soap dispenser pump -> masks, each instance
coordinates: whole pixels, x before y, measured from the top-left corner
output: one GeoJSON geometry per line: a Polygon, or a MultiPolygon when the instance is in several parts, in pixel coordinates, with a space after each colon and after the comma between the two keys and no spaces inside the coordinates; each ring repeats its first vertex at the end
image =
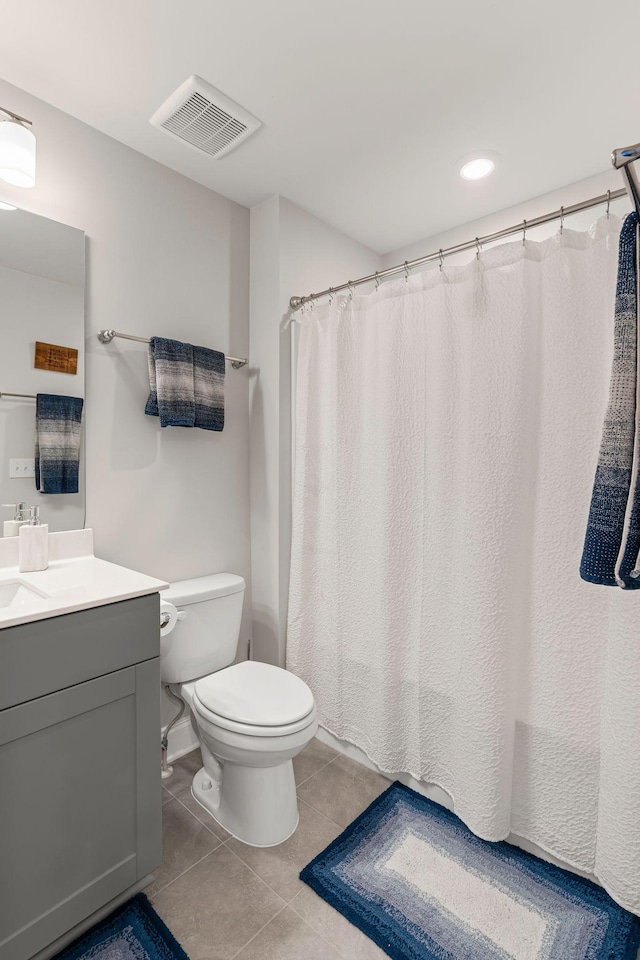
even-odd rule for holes
{"type": "Polygon", "coordinates": [[[2,504],[3,507],[14,507],[14,515],[13,519],[4,521],[3,528],[3,537],[14,537],[19,535],[19,530],[22,525],[28,522],[29,518],[29,508],[25,502],[19,502],[15,504],[2,504]]]}
{"type": "Polygon", "coordinates": [[[48,563],[48,524],[41,524],[39,517],[39,506],[31,506],[30,511],[30,518],[27,524],[20,527],[19,538],[19,572],[33,572],[47,569],[48,563]]]}

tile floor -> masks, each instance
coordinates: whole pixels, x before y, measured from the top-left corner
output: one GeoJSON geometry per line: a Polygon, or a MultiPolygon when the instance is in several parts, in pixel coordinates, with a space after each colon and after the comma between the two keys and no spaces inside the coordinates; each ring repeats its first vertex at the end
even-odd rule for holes
{"type": "Polygon", "coordinates": [[[163,782],[163,864],[155,873],[155,882],[144,891],[192,960],[388,960],[388,956],[297,878],[301,868],[326,846],[390,784],[388,780],[340,754],[316,739],[294,761],[301,821],[294,836],[276,848],[260,849],[244,845],[218,826],[190,796],[191,779],[201,764],[199,751],[192,752],[175,763],[173,777],[163,782]]]}
{"type": "Polygon", "coordinates": [[[299,870],[324,848],[390,784],[388,780],[340,754],[316,739],[294,761],[299,801],[300,823],[293,837],[275,848],[252,848],[231,837],[191,798],[190,787],[193,775],[201,764],[198,750],[175,762],[173,776],[163,782],[163,820],[164,860],[146,894],[192,960],[366,960],[380,960],[387,955],[298,879],[299,870]]]}

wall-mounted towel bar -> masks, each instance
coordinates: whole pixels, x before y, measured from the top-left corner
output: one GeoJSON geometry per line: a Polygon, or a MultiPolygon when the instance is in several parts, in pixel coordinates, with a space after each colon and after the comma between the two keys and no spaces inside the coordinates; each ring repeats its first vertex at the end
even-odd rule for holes
{"type": "MultiPolygon", "coordinates": [[[[150,342],[149,338],[145,338],[137,336],[125,334],[111,329],[105,329],[100,331],[97,335],[98,340],[102,343],[110,343],[115,337],[146,343],[150,342]]],[[[238,358],[230,356],[225,356],[225,359],[230,362],[234,369],[239,369],[248,364],[248,359],[244,358],[238,358]]]]}
{"type": "Polygon", "coordinates": [[[36,399],[36,395],[0,391],[0,398],[5,397],[13,397],[31,399],[36,399]]]}

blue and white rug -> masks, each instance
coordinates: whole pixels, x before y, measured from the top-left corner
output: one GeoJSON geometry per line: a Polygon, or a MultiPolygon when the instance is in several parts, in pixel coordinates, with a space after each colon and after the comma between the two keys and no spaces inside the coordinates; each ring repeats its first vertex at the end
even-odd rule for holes
{"type": "Polygon", "coordinates": [[[190,960],[159,916],[155,912],[144,894],[138,894],[92,928],[57,955],[53,960],[190,960]]]}
{"type": "Polygon", "coordinates": [[[636,960],[640,939],[640,920],[616,904],[600,886],[505,843],[489,843],[474,836],[454,814],[397,782],[392,785],[331,844],[299,874],[303,881],[396,960],[636,960]]]}

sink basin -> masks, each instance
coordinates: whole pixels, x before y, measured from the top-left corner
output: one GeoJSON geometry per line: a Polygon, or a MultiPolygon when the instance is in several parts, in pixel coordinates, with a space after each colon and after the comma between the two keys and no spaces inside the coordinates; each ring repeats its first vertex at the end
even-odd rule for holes
{"type": "Polygon", "coordinates": [[[4,581],[0,583],[0,608],[22,608],[45,599],[48,599],[48,595],[19,579],[4,581]]]}

